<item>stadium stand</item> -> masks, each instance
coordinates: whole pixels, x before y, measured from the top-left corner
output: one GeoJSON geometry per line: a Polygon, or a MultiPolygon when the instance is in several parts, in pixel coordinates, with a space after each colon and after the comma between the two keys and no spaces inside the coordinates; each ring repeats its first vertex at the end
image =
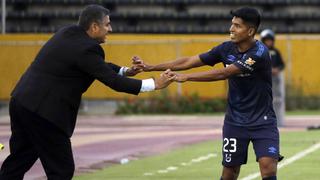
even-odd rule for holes
{"type": "Polygon", "coordinates": [[[243,6],[253,6],[259,9],[262,13],[263,22],[261,29],[266,27],[271,28],[278,33],[320,33],[320,0],[267,0],[263,1],[255,0],[98,0],[94,1],[88,0],[7,0],[7,32],[14,33],[33,33],[40,32],[47,33],[54,32],[63,25],[76,23],[80,11],[84,5],[95,3],[101,4],[110,9],[113,28],[114,33],[226,33],[229,27],[230,21],[230,10],[243,6]]]}

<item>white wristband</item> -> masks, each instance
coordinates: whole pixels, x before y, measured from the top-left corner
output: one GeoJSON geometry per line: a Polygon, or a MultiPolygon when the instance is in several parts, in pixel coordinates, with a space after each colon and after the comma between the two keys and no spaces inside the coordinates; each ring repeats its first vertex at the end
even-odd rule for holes
{"type": "Polygon", "coordinates": [[[126,75],[126,71],[130,68],[126,67],[121,67],[121,68],[118,73],[119,75],[124,76],[126,75]]]}
{"type": "Polygon", "coordinates": [[[142,80],[142,84],[141,87],[140,92],[145,92],[154,91],[155,89],[155,83],[154,79],[151,78],[149,79],[142,80]]]}

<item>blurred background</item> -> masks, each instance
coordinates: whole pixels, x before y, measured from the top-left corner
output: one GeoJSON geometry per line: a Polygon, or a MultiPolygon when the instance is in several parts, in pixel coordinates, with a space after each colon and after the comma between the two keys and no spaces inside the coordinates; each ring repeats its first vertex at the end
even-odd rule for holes
{"type": "MultiPolygon", "coordinates": [[[[319,58],[320,40],[320,0],[95,0],[1,0],[0,71],[0,141],[6,147],[0,154],[0,164],[9,153],[8,143],[11,132],[8,111],[8,103],[12,89],[45,42],[60,28],[66,25],[77,23],[80,11],[88,4],[99,4],[111,10],[110,17],[113,31],[102,46],[105,50],[106,60],[122,66],[131,66],[131,58],[138,54],[147,64],[156,64],[181,57],[200,54],[229,39],[229,29],[231,21],[230,11],[243,6],[256,7],[262,14],[262,23],[255,38],[260,39],[260,32],[265,29],[271,29],[275,34],[275,46],[281,53],[285,66],[279,75],[281,80],[279,86],[280,96],[274,98],[275,106],[280,123],[282,153],[288,160],[279,165],[280,168],[290,165],[279,172],[280,179],[319,179],[320,154],[319,131],[306,131],[320,128],[320,62],[319,58]],[[304,158],[298,163],[292,163],[300,158],[304,158]]],[[[173,83],[167,89],[155,92],[145,93],[135,96],[116,92],[96,81],[83,96],[76,129],[72,141],[76,166],[76,175],[95,171],[113,165],[103,173],[94,173],[89,176],[80,176],[75,179],[134,179],[138,180],[149,179],[188,179],[196,180],[219,178],[221,166],[221,133],[228,89],[226,81],[198,83],[189,82],[182,84],[173,83]],[[142,158],[160,154],[161,156],[144,159],[142,158]],[[112,166],[130,162],[129,165],[112,166]],[[189,148],[180,149],[181,145],[189,148]],[[162,153],[171,150],[167,155],[162,153]]],[[[241,179],[259,178],[259,171],[251,150],[248,165],[242,168],[241,179]]],[[[24,179],[45,179],[41,165],[38,161],[24,179]]],[[[142,79],[160,75],[156,72],[140,73],[136,78],[142,79]]],[[[192,70],[190,72],[198,72],[213,69],[209,66],[192,70]]],[[[223,68],[220,64],[213,68],[223,68]]]]}
{"type": "MultiPolygon", "coordinates": [[[[286,66],[282,74],[285,98],[286,110],[320,110],[320,74],[317,68],[319,64],[318,55],[320,44],[320,0],[270,0],[266,1],[248,0],[100,0],[96,1],[70,0],[2,0],[2,34],[0,38],[0,95],[1,107],[5,107],[11,92],[17,81],[45,42],[61,27],[70,24],[75,24],[81,10],[85,5],[93,3],[100,4],[111,10],[111,19],[113,32],[108,38],[108,42],[102,46],[106,52],[106,60],[124,66],[130,66],[132,56],[138,55],[148,63],[154,64],[184,56],[196,55],[207,51],[221,42],[229,40],[228,33],[231,18],[230,11],[242,6],[251,6],[257,8],[262,14],[262,22],[259,32],[266,28],[273,30],[276,34],[276,46],[281,53],[286,66]]],[[[188,101],[187,97],[191,97],[192,101],[199,99],[200,103],[191,103],[187,109],[175,108],[171,106],[181,107],[181,105],[154,103],[169,107],[154,108],[163,111],[171,110],[175,113],[188,112],[194,110],[198,112],[208,112],[223,111],[227,92],[227,81],[210,83],[195,83],[173,84],[168,89],[161,92],[144,93],[138,97],[115,92],[96,81],[84,95],[81,112],[86,113],[136,113],[153,112],[153,110],[142,108],[144,103],[136,100],[154,99],[169,98],[181,98],[177,101],[188,101]],[[119,110],[119,105],[126,107],[119,110]]],[[[136,77],[143,78],[159,75],[154,73],[143,73],[136,77]]],[[[199,71],[211,69],[201,68],[193,71],[199,71]]],[[[255,37],[259,40],[259,34],[255,37]]],[[[222,68],[219,64],[216,68],[222,68]]],[[[147,103],[145,108],[150,107],[147,103]]]]}

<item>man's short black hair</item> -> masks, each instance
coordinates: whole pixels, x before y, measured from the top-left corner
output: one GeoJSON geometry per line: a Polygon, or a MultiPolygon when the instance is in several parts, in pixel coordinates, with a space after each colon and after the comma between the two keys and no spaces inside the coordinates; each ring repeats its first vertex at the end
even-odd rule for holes
{"type": "Polygon", "coordinates": [[[82,11],[79,17],[78,25],[86,30],[88,30],[90,26],[93,22],[100,23],[98,24],[102,23],[104,17],[110,14],[110,11],[102,6],[98,5],[87,5],[82,11]]]}
{"type": "Polygon", "coordinates": [[[256,30],[257,31],[260,24],[261,15],[260,14],[256,9],[248,7],[243,7],[238,9],[237,9],[230,12],[234,17],[238,17],[240,18],[246,23],[253,26],[256,30]]]}

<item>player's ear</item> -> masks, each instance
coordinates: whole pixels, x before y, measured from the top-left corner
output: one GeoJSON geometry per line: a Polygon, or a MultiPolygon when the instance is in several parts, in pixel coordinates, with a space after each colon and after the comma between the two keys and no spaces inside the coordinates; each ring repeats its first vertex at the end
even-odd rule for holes
{"type": "Polygon", "coordinates": [[[250,27],[249,28],[248,35],[251,36],[253,36],[254,35],[256,30],[254,29],[256,28],[250,27]]]}

